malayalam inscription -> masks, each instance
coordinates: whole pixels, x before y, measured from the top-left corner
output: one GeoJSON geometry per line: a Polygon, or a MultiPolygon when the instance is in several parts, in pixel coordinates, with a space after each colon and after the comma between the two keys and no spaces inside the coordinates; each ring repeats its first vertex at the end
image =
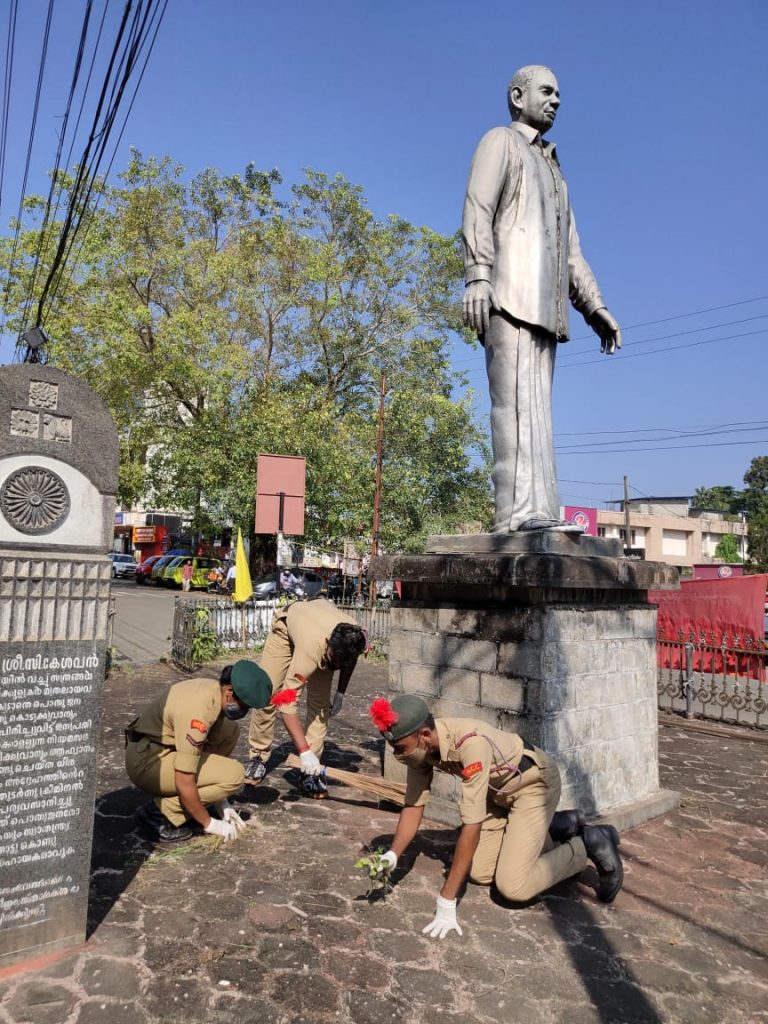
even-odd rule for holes
{"type": "Polygon", "coordinates": [[[87,904],[89,856],[93,814],[93,780],[104,652],[103,644],[91,641],[76,643],[5,644],[0,659],[0,957],[36,945],[45,945],[80,932],[87,904]]]}

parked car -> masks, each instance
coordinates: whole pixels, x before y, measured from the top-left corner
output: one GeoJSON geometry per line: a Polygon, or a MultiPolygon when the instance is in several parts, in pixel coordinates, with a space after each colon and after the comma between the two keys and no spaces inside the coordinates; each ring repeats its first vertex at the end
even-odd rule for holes
{"type": "Polygon", "coordinates": [[[157,555],[153,555],[142,561],[137,567],[135,574],[135,582],[138,584],[146,584],[149,580],[151,573],[153,567],[162,556],[157,555]]]}
{"type": "Polygon", "coordinates": [[[162,580],[166,585],[182,587],[182,567],[188,561],[192,561],[193,571],[191,583],[191,588],[198,588],[207,589],[209,585],[209,574],[212,569],[219,568],[222,564],[220,560],[208,557],[197,557],[181,556],[178,560],[168,564],[162,580]]]}
{"type": "Polygon", "coordinates": [[[181,567],[186,560],[191,560],[192,556],[184,555],[178,555],[173,558],[161,568],[157,575],[157,581],[164,586],[173,586],[173,581],[171,575],[174,569],[181,567]]]}
{"type": "Polygon", "coordinates": [[[151,582],[160,586],[163,582],[164,571],[169,564],[182,556],[174,554],[172,555],[164,555],[156,561],[151,570],[150,576],[151,582]]]}
{"type": "Polygon", "coordinates": [[[122,554],[111,552],[108,556],[112,562],[112,578],[123,578],[127,576],[133,576],[137,569],[137,564],[132,555],[122,554]]]}
{"type": "MultiPolygon", "coordinates": [[[[289,567],[291,572],[300,585],[306,597],[313,598],[321,595],[325,590],[325,581],[319,574],[310,570],[304,570],[297,566],[289,567]]],[[[253,582],[253,592],[255,598],[264,598],[276,595],[277,589],[277,572],[253,582]]]]}

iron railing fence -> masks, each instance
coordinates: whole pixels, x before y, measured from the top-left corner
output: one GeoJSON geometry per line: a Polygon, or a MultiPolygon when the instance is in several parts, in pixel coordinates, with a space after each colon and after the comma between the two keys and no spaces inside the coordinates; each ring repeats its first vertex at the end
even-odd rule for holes
{"type": "MultiPolygon", "coordinates": [[[[175,603],[171,653],[173,662],[186,671],[191,671],[213,654],[234,650],[248,651],[262,645],[269,631],[275,611],[282,606],[281,600],[269,599],[235,604],[231,598],[210,596],[190,598],[178,596],[175,603]]],[[[360,608],[350,604],[339,604],[339,608],[360,623],[367,633],[372,648],[380,654],[387,654],[389,642],[389,607],[360,608]]]]}
{"type": "Polygon", "coordinates": [[[657,685],[660,708],[684,713],[688,718],[698,713],[707,719],[768,728],[768,686],[766,682],[768,665],[768,651],[763,643],[736,636],[717,638],[710,634],[681,634],[675,639],[658,638],[657,643],[657,685]]]}

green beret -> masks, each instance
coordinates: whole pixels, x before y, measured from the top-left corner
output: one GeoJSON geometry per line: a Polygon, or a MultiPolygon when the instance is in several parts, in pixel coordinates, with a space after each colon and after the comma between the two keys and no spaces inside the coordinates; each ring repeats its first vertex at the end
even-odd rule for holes
{"type": "Polygon", "coordinates": [[[411,694],[400,694],[391,701],[392,710],[397,714],[397,720],[384,735],[389,742],[396,742],[416,731],[425,724],[431,713],[426,703],[420,698],[411,694]]]}
{"type": "Polygon", "coordinates": [[[272,695],[272,683],[267,673],[254,662],[249,660],[241,660],[232,665],[231,685],[236,697],[244,704],[251,708],[261,709],[269,703],[272,695]]]}

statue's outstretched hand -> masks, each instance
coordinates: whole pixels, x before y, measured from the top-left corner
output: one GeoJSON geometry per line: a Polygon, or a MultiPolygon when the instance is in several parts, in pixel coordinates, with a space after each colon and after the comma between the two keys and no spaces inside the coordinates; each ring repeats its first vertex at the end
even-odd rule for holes
{"type": "Polygon", "coordinates": [[[462,305],[463,319],[464,324],[479,335],[483,335],[487,330],[489,326],[491,309],[496,306],[496,297],[489,281],[480,280],[472,282],[466,286],[462,305]]]}
{"type": "Polygon", "coordinates": [[[621,348],[622,341],[620,328],[617,322],[607,309],[603,307],[594,311],[589,319],[589,324],[601,340],[601,352],[611,355],[621,348]]]}

